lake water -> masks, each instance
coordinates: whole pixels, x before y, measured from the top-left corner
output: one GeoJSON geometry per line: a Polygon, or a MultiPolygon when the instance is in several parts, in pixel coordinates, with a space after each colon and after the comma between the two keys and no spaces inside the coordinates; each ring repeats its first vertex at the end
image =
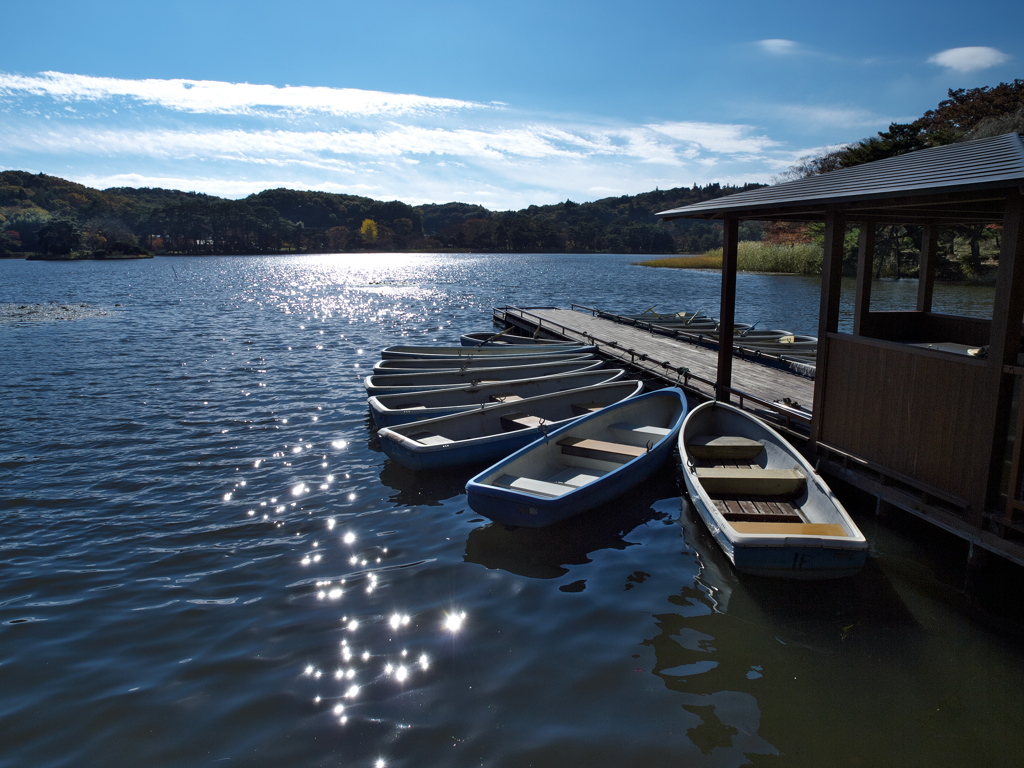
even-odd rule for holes
{"type": "MultiPolygon", "coordinates": [[[[60,263],[0,261],[0,302],[86,304],[68,320],[0,320],[0,766],[490,766],[1008,766],[1020,765],[1024,751],[1024,656],[1016,611],[1020,593],[964,590],[963,546],[900,516],[877,519],[871,504],[849,493],[845,497],[872,544],[870,563],[860,576],[834,583],[788,584],[736,576],[684,500],[673,466],[630,497],[547,530],[505,530],[469,511],[463,487],[472,470],[418,474],[398,468],[382,454],[369,423],[361,378],[388,344],[457,343],[459,333],[490,328],[491,307],[583,304],[617,311],[718,309],[718,274],[636,268],[627,256],[387,255],[382,254],[60,263]]],[[[815,279],[742,275],[737,319],[813,334],[819,298],[815,279]]],[[[936,307],[986,313],[992,291],[939,291],[936,307]]],[[[912,307],[916,283],[879,284],[875,306],[912,307]]]]}

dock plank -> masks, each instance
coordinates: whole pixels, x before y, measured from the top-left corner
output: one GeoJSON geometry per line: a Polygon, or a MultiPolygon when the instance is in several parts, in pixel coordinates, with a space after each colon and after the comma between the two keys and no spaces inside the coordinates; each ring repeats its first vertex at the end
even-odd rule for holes
{"type": "MultiPolygon", "coordinates": [[[[676,384],[703,398],[715,397],[714,384],[717,378],[717,350],[686,340],[678,339],[574,309],[506,307],[495,311],[495,319],[533,330],[540,324],[547,331],[571,340],[595,344],[601,354],[671,384],[676,384]]],[[[734,390],[768,404],[797,403],[807,410],[803,417],[808,420],[813,403],[814,384],[811,379],[783,369],[735,356],[732,363],[732,386],[734,390]]],[[[784,415],[788,409],[779,406],[778,411],[784,415]]]]}

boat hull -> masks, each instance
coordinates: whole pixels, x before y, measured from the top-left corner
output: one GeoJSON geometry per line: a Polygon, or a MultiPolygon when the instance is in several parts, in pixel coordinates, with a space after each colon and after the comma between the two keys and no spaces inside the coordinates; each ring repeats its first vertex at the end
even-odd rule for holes
{"type": "Polygon", "coordinates": [[[574,361],[599,359],[592,353],[580,353],[566,352],[558,354],[505,356],[500,360],[485,357],[465,358],[398,358],[378,361],[373,367],[373,373],[389,374],[421,371],[466,370],[485,368],[536,365],[556,361],[574,361]]]}
{"type": "Polygon", "coordinates": [[[580,346],[579,342],[566,341],[554,339],[541,339],[530,337],[518,336],[503,332],[499,333],[475,332],[461,335],[460,339],[461,345],[469,347],[492,346],[500,347],[510,345],[531,345],[539,347],[562,346],[580,346]]]}
{"type": "Polygon", "coordinates": [[[383,349],[381,355],[383,359],[402,359],[406,358],[423,359],[429,358],[456,359],[515,357],[526,355],[535,355],[540,356],[591,353],[596,351],[595,345],[556,345],[540,347],[524,345],[516,345],[473,347],[466,347],[460,346],[419,347],[415,346],[396,346],[383,349]]]}
{"type": "Polygon", "coordinates": [[[723,552],[741,573],[795,579],[817,579],[847,577],[858,573],[866,562],[868,543],[844,508],[806,459],[775,430],[749,413],[723,403],[708,402],[690,412],[678,438],[685,483],[694,508],[723,552]],[[765,473],[776,473],[804,479],[788,491],[792,494],[782,505],[778,504],[780,490],[712,487],[705,454],[699,452],[700,441],[720,437],[762,446],[755,458],[748,458],[725,469],[728,479],[718,478],[718,483],[764,482],[765,473]],[[782,521],[781,516],[797,522],[782,521]],[[742,461],[753,462],[748,468],[742,461]]]}
{"type": "Polygon", "coordinates": [[[668,388],[634,397],[577,420],[554,431],[480,473],[467,484],[468,502],[473,510],[501,524],[519,527],[544,527],[581,514],[624,494],[651,477],[671,454],[687,407],[685,395],[679,388],[668,388]],[[641,423],[664,431],[656,438],[645,435],[632,441],[632,446],[645,451],[624,463],[608,462],[590,457],[583,457],[567,465],[561,446],[566,440],[594,440],[613,434],[614,424],[620,428],[615,441],[622,441],[622,421],[641,423]],[[554,498],[504,485],[503,481],[527,471],[528,482],[578,470],[582,473],[592,474],[595,478],[554,498]]]}
{"type": "Polygon", "coordinates": [[[699,493],[687,478],[687,490],[696,511],[718,545],[737,571],[754,576],[802,580],[816,580],[852,577],[861,571],[866,561],[866,549],[857,550],[824,546],[801,537],[774,538],[760,542],[754,541],[736,541],[734,537],[730,537],[719,523],[719,518],[700,497],[699,493]]]}
{"type": "Polygon", "coordinates": [[[532,442],[544,433],[576,419],[581,415],[573,406],[583,404],[603,407],[638,394],[644,389],[642,382],[628,380],[609,383],[530,398],[485,409],[479,409],[381,429],[378,433],[382,449],[392,460],[410,469],[425,470],[465,465],[494,463],[532,442]],[[508,420],[521,416],[543,419],[543,424],[521,427],[517,424],[509,425],[508,420]]]}
{"type": "Polygon", "coordinates": [[[424,390],[370,397],[368,403],[373,421],[379,428],[398,425],[476,409],[491,407],[531,397],[600,384],[621,379],[625,376],[625,369],[599,369],[592,371],[584,371],[483,385],[475,384],[466,386],[433,390],[424,390]]]}
{"type": "Polygon", "coordinates": [[[477,369],[409,372],[393,374],[373,374],[364,378],[364,386],[370,396],[402,392],[445,389],[487,382],[507,382],[600,369],[604,364],[603,359],[590,359],[553,361],[549,364],[537,364],[530,366],[506,366],[477,369]]]}

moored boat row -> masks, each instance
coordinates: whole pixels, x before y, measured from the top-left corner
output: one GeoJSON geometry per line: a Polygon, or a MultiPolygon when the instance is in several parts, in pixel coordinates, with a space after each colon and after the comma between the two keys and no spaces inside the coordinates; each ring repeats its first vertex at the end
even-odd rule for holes
{"type": "MultiPolygon", "coordinates": [[[[715,541],[739,572],[793,578],[833,578],[857,573],[866,561],[867,541],[822,479],[792,445],[756,416],[723,403],[708,402],[689,410],[684,392],[673,386],[644,393],[643,382],[624,379],[624,369],[603,369],[603,361],[579,344],[572,358],[549,356],[558,345],[510,341],[501,349],[522,349],[513,355],[487,354],[499,346],[466,346],[465,338],[489,337],[496,334],[466,334],[460,347],[409,347],[384,349],[381,367],[365,380],[371,412],[383,450],[399,465],[420,470],[491,464],[468,481],[466,488],[469,507],[499,524],[542,528],[609,502],[652,476],[676,447],[682,460],[687,493],[715,541]],[[387,363],[408,361],[411,367],[398,374],[387,363]]],[[[768,343],[772,334],[786,332],[747,330],[752,342],[768,343]]]]}
{"type": "MultiPolygon", "coordinates": [[[[795,360],[812,367],[816,364],[817,337],[779,329],[757,329],[758,323],[752,324],[737,322],[733,324],[733,348],[740,353],[751,353],[786,360],[795,360]]],[[[644,322],[678,334],[687,334],[701,340],[717,344],[720,333],[720,320],[704,315],[703,310],[663,314],[655,313],[652,307],[643,313],[621,315],[602,313],[628,323],[644,322]]]]}

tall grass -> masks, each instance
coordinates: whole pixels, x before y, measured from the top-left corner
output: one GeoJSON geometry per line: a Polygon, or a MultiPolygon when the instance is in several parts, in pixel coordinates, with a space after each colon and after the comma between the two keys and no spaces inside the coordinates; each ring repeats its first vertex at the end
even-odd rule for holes
{"type": "MultiPolygon", "coordinates": [[[[756,241],[739,242],[737,267],[739,271],[750,272],[777,273],[812,275],[820,274],[823,255],[821,247],[813,244],[775,244],[756,241]]],[[[654,267],[720,270],[722,266],[723,250],[719,248],[697,256],[673,257],[636,263],[640,265],[654,267]]]]}

